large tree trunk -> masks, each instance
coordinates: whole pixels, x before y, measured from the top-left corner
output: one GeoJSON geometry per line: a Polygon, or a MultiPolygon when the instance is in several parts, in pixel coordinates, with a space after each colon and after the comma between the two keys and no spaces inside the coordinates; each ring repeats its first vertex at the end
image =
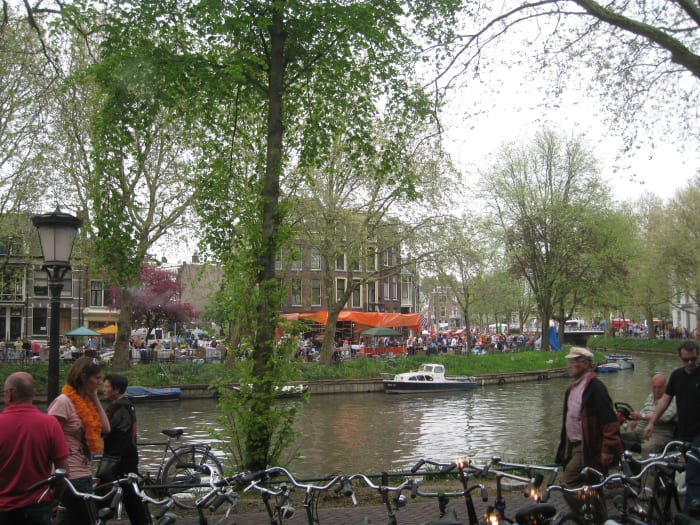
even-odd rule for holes
{"type": "Polygon", "coordinates": [[[262,188],[262,232],[257,283],[260,290],[259,315],[254,343],[253,374],[256,379],[253,391],[260,393],[250,407],[253,417],[246,438],[246,468],[250,470],[266,469],[272,438],[266,415],[274,401],[271,395],[273,386],[268,373],[268,364],[274,357],[274,339],[279,307],[276,300],[277,282],[275,272],[275,261],[279,243],[280,212],[278,207],[282,166],[282,150],[283,132],[282,113],[284,86],[284,54],[285,36],[283,14],[285,2],[274,3],[271,27],[267,28],[270,34],[270,65],[268,83],[268,125],[266,164],[262,188]]]}
{"type": "Polygon", "coordinates": [[[321,353],[319,357],[319,362],[323,365],[330,365],[332,360],[332,355],[335,348],[335,336],[338,317],[340,312],[340,308],[334,307],[328,309],[328,315],[322,345],[321,353]]]}
{"type": "Polygon", "coordinates": [[[131,291],[130,286],[127,284],[121,292],[120,310],[118,320],[118,331],[115,340],[114,352],[115,352],[112,368],[116,371],[126,371],[130,366],[130,348],[129,343],[131,336],[131,326],[134,303],[134,295],[131,291]]]}

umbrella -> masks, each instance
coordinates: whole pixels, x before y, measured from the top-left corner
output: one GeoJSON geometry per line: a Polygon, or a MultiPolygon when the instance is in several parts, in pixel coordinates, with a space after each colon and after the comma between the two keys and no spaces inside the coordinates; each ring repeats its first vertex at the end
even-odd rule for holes
{"type": "Polygon", "coordinates": [[[85,327],[77,327],[65,333],[66,336],[100,336],[101,334],[85,327]]]}
{"type": "Polygon", "coordinates": [[[399,336],[403,335],[399,332],[390,328],[384,327],[375,327],[369,329],[362,332],[361,333],[362,336],[373,337],[384,337],[386,336],[391,337],[399,336]]]}
{"type": "Polygon", "coordinates": [[[114,335],[118,332],[118,328],[116,324],[112,324],[107,326],[106,326],[97,330],[99,334],[106,335],[114,335]]]}

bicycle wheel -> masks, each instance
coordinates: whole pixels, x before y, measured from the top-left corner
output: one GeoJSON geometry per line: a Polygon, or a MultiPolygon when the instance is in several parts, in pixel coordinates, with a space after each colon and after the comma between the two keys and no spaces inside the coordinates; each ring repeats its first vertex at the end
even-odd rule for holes
{"type": "Polygon", "coordinates": [[[174,450],[174,455],[165,463],[160,480],[162,485],[167,485],[166,491],[173,499],[176,505],[185,509],[194,509],[196,499],[210,490],[208,485],[212,472],[216,472],[223,477],[223,468],[221,463],[205,445],[182,445],[174,450]]]}

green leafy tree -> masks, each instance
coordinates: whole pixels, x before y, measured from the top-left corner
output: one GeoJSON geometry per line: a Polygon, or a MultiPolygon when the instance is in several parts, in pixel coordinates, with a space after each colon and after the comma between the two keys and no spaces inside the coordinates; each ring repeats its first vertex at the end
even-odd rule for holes
{"type": "Polygon", "coordinates": [[[629,230],[603,227],[606,213],[613,206],[598,174],[595,159],[580,137],[568,138],[546,129],[537,133],[531,144],[504,146],[497,161],[483,177],[483,190],[488,197],[490,217],[504,241],[505,253],[512,271],[526,280],[533,294],[542,326],[542,348],[549,348],[548,321],[578,299],[574,296],[588,285],[601,286],[605,281],[626,270],[626,252],[615,248],[629,230]]]}
{"type": "Polygon", "coordinates": [[[676,299],[676,303],[683,309],[695,310],[700,300],[700,259],[697,254],[697,249],[700,245],[700,219],[697,214],[700,210],[698,199],[700,195],[700,175],[689,182],[687,186],[677,192],[666,211],[668,228],[659,240],[664,248],[664,254],[671,268],[670,277],[671,292],[676,299]],[[681,304],[680,296],[686,296],[685,305],[681,304]]]}
{"type": "MultiPolygon", "coordinates": [[[[468,330],[472,323],[470,316],[474,295],[474,283],[487,269],[490,244],[483,236],[484,230],[472,219],[464,216],[447,223],[447,228],[438,235],[429,239],[437,244],[432,252],[433,256],[426,259],[423,265],[425,271],[435,276],[441,289],[449,292],[461,309],[464,325],[468,330]]],[[[467,350],[470,340],[467,336],[467,350]]]]}
{"type": "MultiPolygon", "coordinates": [[[[417,244],[412,240],[424,226],[441,220],[430,215],[440,206],[437,196],[451,169],[437,142],[429,139],[429,133],[418,133],[426,125],[415,121],[423,116],[414,114],[425,107],[426,100],[415,108],[390,105],[367,132],[369,142],[365,143],[345,134],[340,135],[327,154],[317,158],[315,165],[306,167],[293,187],[297,196],[289,219],[297,225],[298,236],[317,253],[321,261],[323,289],[328,312],[320,358],[321,363],[330,364],[334,348],[337,320],[341,311],[364,290],[364,301],[378,302],[379,291],[373,300],[371,293],[393,271],[393,279],[400,279],[400,269],[414,266],[424,255],[413,251],[408,257],[407,246],[417,244]],[[335,285],[338,275],[344,276],[345,287],[341,290],[335,285]]],[[[345,121],[351,122],[353,118],[351,111],[345,121]]]]}
{"type": "MultiPolygon", "coordinates": [[[[48,177],[46,177],[47,159],[44,152],[47,146],[46,129],[49,116],[51,84],[54,77],[48,65],[35,34],[26,18],[19,17],[8,5],[4,5],[4,16],[0,24],[0,214],[36,211],[46,191],[48,177]]],[[[65,205],[54,199],[50,205],[65,205]]]]}

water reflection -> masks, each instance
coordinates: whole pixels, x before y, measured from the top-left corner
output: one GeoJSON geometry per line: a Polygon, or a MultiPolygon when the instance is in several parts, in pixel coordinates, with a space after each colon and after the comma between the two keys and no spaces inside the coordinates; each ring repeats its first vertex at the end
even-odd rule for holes
{"type": "MultiPolygon", "coordinates": [[[[295,473],[307,476],[326,474],[336,471],[361,471],[374,472],[405,468],[422,457],[445,461],[468,454],[482,460],[496,454],[513,461],[548,462],[552,460],[559,433],[564,391],[568,383],[567,378],[548,381],[485,387],[467,393],[412,395],[364,394],[313,396],[302,408],[298,426],[300,437],[296,445],[300,458],[292,467],[295,473]]],[[[214,427],[218,411],[214,402],[206,400],[140,405],[138,409],[140,440],[161,440],[160,429],[176,426],[185,427],[187,440],[209,440],[207,429],[214,427]]],[[[614,400],[627,402],[638,408],[648,393],[650,378],[657,372],[669,372],[679,364],[673,355],[635,356],[635,370],[600,376],[607,385],[614,400]]]]}

